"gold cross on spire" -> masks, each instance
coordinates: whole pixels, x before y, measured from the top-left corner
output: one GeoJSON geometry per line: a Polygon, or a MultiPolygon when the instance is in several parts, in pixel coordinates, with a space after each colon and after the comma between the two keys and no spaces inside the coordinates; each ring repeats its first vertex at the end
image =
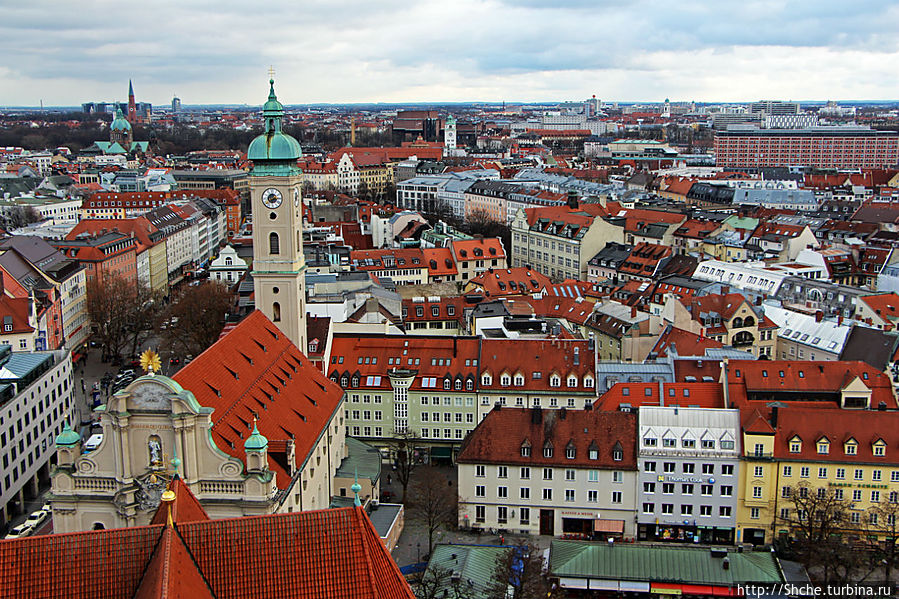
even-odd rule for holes
{"type": "Polygon", "coordinates": [[[268,70],[268,73],[270,77],[270,79],[273,79],[275,74],[275,71],[272,65],[271,64],[268,70]]]}

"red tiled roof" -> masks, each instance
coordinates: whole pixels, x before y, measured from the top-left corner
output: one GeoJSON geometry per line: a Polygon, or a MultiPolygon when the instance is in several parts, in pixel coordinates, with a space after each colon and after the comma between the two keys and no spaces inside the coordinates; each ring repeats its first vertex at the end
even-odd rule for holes
{"type": "Polygon", "coordinates": [[[30,537],[0,542],[0,587],[7,596],[25,599],[55,597],[74,599],[160,597],[259,599],[270,597],[381,599],[414,599],[414,595],[361,507],[181,523],[171,527],[160,525],[30,537]]]}
{"type": "Polygon", "coordinates": [[[653,276],[658,269],[660,261],[672,255],[672,249],[670,246],[641,242],[634,247],[629,255],[619,267],[619,272],[649,278],[653,276]]]}
{"type": "MultiPolygon", "coordinates": [[[[824,394],[835,396],[848,384],[856,378],[871,390],[871,408],[877,408],[881,401],[890,409],[899,408],[889,378],[882,372],[864,362],[853,361],[730,360],[727,364],[729,401],[736,407],[747,407],[751,405],[757,409],[767,410],[766,404],[773,401],[774,394],[778,394],[777,401],[787,401],[791,404],[795,404],[794,400],[784,398],[783,393],[794,393],[798,395],[797,400],[815,400],[811,396],[824,394]]],[[[814,405],[833,406],[834,402],[819,399],[814,405]]]]}
{"type": "Polygon", "coordinates": [[[430,301],[428,298],[423,301],[415,301],[412,299],[404,299],[402,303],[405,313],[403,320],[407,322],[421,321],[446,320],[455,320],[462,323],[464,315],[463,310],[465,306],[465,299],[460,296],[438,298],[440,301],[430,301]],[[422,307],[422,313],[419,317],[416,308],[422,307]],[[437,308],[437,316],[434,315],[434,308],[437,308]],[[450,307],[452,307],[452,314],[450,314],[450,307]]]}
{"type": "Polygon", "coordinates": [[[563,394],[567,392],[574,392],[595,394],[596,390],[594,367],[595,355],[585,340],[508,339],[483,339],[481,349],[478,388],[485,391],[503,391],[514,393],[518,390],[530,392],[540,391],[563,394]],[[552,374],[558,375],[561,380],[560,386],[554,387],[550,384],[552,374]],[[513,384],[516,373],[523,376],[524,383],[521,387],[513,384]],[[577,377],[577,386],[567,387],[569,374],[577,377]],[[508,374],[511,384],[502,385],[502,374],[508,374]],[[483,374],[490,374],[491,382],[487,386],[483,381],[483,374]],[[585,378],[590,375],[591,386],[585,385],[585,378]]]}
{"type": "Polygon", "coordinates": [[[706,349],[715,349],[723,347],[722,343],[704,336],[671,326],[667,328],[660,336],[650,353],[655,353],[658,357],[664,357],[668,355],[668,350],[672,347],[675,349],[678,356],[704,356],[706,349]]]}
{"type": "Polygon", "coordinates": [[[505,252],[500,239],[496,238],[478,238],[467,240],[454,240],[450,242],[450,248],[457,263],[470,260],[500,259],[505,260],[505,252]]]}
{"type": "Polygon", "coordinates": [[[707,221],[701,221],[692,219],[687,221],[674,232],[674,236],[679,237],[684,237],[696,239],[703,239],[719,227],[719,223],[707,221]]]}
{"type": "Polygon", "coordinates": [[[443,389],[442,379],[447,376],[454,381],[458,378],[475,380],[477,373],[478,350],[480,341],[477,337],[356,335],[352,334],[335,334],[332,343],[331,360],[327,367],[328,376],[337,381],[346,375],[350,389],[353,376],[359,376],[358,389],[392,389],[386,373],[390,370],[407,369],[418,371],[410,389],[443,389]],[[435,379],[435,386],[423,386],[424,379],[435,379]]]}
{"type": "Polygon", "coordinates": [[[452,251],[448,248],[422,248],[422,253],[424,262],[427,266],[431,277],[444,276],[453,276],[459,273],[452,258],[452,251]]]}
{"type": "Polygon", "coordinates": [[[175,499],[168,503],[162,502],[151,520],[151,524],[166,524],[169,511],[171,509],[172,520],[176,523],[209,520],[209,516],[181,478],[177,476],[170,483],[168,488],[175,493],[175,499]]]}
{"type": "Polygon", "coordinates": [[[831,461],[840,463],[855,462],[894,464],[899,453],[899,412],[842,410],[836,419],[832,411],[812,408],[798,408],[790,407],[778,409],[774,451],[775,457],[791,460],[831,461]],[[873,444],[881,438],[886,444],[885,456],[874,456],[873,444]],[[857,444],[856,455],[847,455],[844,451],[844,443],[853,438],[857,444]],[[826,437],[830,445],[828,454],[817,453],[817,441],[826,437]],[[790,440],[797,436],[801,441],[801,452],[790,452],[790,440]]]}
{"type": "Polygon", "coordinates": [[[697,297],[692,297],[682,298],[682,302],[686,303],[686,307],[691,314],[694,320],[699,320],[701,314],[706,314],[717,313],[723,321],[727,321],[731,319],[736,312],[746,303],[753,314],[759,321],[761,319],[743,295],[739,293],[728,293],[726,294],[713,294],[697,297]]]}
{"type": "Polygon", "coordinates": [[[892,293],[883,293],[885,294],[870,295],[861,297],[860,300],[866,304],[879,316],[887,320],[891,320],[899,317],[899,295],[892,293]]]}
{"type": "Polygon", "coordinates": [[[4,335],[12,333],[30,333],[35,330],[29,323],[28,317],[30,310],[31,301],[30,297],[18,298],[12,298],[5,295],[0,295],[0,322],[4,327],[0,331],[0,335],[4,335]],[[8,331],[4,328],[6,324],[12,324],[12,329],[8,331]],[[8,323],[6,317],[11,317],[8,323]]]}
{"type": "MultiPolygon", "coordinates": [[[[182,387],[191,391],[202,406],[212,407],[213,438],[219,448],[245,462],[244,441],[251,431],[255,418],[260,432],[271,441],[293,439],[295,445],[296,467],[301,468],[342,399],[343,391],[324,376],[306,357],[270,320],[257,310],[252,313],[230,332],[177,373],[174,378],[182,387]]],[[[269,467],[276,473],[278,488],[286,488],[290,481],[290,474],[269,451],[269,467]]]]}
{"type": "Polygon", "coordinates": [[[614,385],[598,399],[594,409],[609,410],[618,410],[620,405],[627,404],[634,406],[673,406],[688,407],[693,406],[705,408],[725,408],[722,385],[718,382],[662,383],[663,402],[659,398],[660,387],[659,383],[623,383],[619,382],[614,385]]]}
{"type": "Polygon", "coordinates": [[[636,414],[632,413],[589,410],[547,410],[503,407],[499,409],[494,408],[468,436],[463,443],[457,458],[458,463],[520,464],[534,466],[572,466],[626,470],[636,470],[636,414]],[[522,456],[521,448],[524,443],[530,444],[530,456],[522,456]],[[566,458],[566,449],[569,445],[575,449],[575,458],[566,458]],[[616,447],[622,451],[622,460],[613,460],[613,451],[616,447]],[[552,457],[544,457],[544,448],[548,443],[552,448],[552,457]],[[591,448],[597,450],[597,459],[588,459],[591,448]]]}
{"type": "Polygon", "coordinates": [[[480,288],[489,297],[494,297],[516,295],[528,295],[541,292],[551,285],[551,279],[538,271],[522,267],[516,267],[511,269],[491,268],[470,279],[468,284],[480,288]]]}

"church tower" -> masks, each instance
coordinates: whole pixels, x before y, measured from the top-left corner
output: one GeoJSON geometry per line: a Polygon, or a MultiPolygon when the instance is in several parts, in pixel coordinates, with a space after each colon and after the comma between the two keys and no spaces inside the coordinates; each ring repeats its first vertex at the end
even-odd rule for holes
{"type": "Polygon", "coordinates": [[[444,131],[444,145],[446,150],[452,151],[456,149],[456,119],[451,115],[449,115],[446,121],[444,131]]]}
{"type": "Polygon", "coordinates": [[[253,273],[256,308],[263,312],[304,353],[308,351],[306,343],[305,266],[302,243],[302,221],[303,209],[301,197],[302,174],[297,165],[297,160],[302,154],[299,144],[294,138],[282,132],[283,105],[277,99],[274,89],[274,81],[270,79],[270,94],[263,108],[265,132],[252,141],[248,149],[248,159],[254,163],[250,176],[250,185],[254,252],[253,273]]]}
{"type": "Polygon", "coordinates": [[[136,109],[136,103],[134,94],[133,87],[131,80],[129,80],[128,105],[128,120],[132,123],[136,123],[138,119],[136,109]]]}

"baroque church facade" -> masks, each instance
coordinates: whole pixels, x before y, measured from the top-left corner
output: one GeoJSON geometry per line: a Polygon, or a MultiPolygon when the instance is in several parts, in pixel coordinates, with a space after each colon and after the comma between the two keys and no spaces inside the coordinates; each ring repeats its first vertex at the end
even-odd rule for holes
{"type": "Polygon", "coordinates": [[[327,508],[335,491],[335,475],[346,454],[343,390],[327,378],[306,357],[305,266],[302,249],[301,173],[296,165],[301,154],[298,142],[281,131],[283,108],[270,81],[270,94],[264,107],[265,131],[251,143],[248,154],[254,165],[250,175],[254,220],[254,278],[257,310],[170,379],[150,371],[98,408],[103,439],[97,447],[85,448],[79,435],[67,427],[57,438],[57,462],[50,496],[56,533],[147,525],[156,511],[163,491],[176,475],[189,488],[212,518],[219,518],[327,508]]]}

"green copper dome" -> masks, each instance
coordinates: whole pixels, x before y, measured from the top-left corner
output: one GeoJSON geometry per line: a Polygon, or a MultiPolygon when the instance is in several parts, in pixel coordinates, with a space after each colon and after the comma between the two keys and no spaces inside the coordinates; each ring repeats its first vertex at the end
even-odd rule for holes
{"type": "Polygon", "coordinates": [[[296,139],[282,132],[283,107],[276,97],[273,85],[274,81],[270,79],[270,93],[267,101],[263,107],[263,115],[265,122],[265,132],[252,141],[248,149],[248,159],[254,161],[295,161],[303,155],[299,144],[296,139]]]}
{"type": "Polygon", "coordinates": [[[131,125],[125,118],[123,113],[120,108],[117,108],[114,119],[111,124],[111,130],[116,131],[125,131],[131,129],[131,125]]]}
{"type": "Polygon", "coordinates": [[[247,439],[244,445],[245,450],[252,451],[258,451],[267,448],[268,441],[267,438],[260,434],[254,421],[254,428],[252,434],[247,439]]]}
{"type": "Polygon", "coordinates": [[[66,420],[62,431],[56,438],[56,444],[59,446],[73,446],[81,441],[80,435],[71,428],[68,421],[66,420]]]}

